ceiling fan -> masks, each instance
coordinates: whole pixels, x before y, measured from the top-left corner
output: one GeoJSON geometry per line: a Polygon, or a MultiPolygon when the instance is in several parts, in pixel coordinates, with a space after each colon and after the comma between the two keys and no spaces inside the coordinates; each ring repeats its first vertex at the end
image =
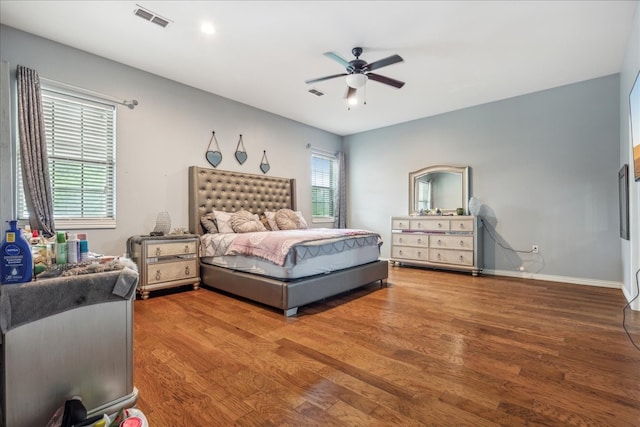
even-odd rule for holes
{"type": "Polygon", "coordinates": [[[368,79],[372,80],[398,88],[402,88],[405,83],[401,81],[370,72],[380,68],[403,61],[402,57],[396,54],[380,60],[369,63],[359,58],[363,50],[361,47],[354,47],[351,53],[355,56],[354,60],[348,61],[333,52],[327,52],[324,55],[336,61],[346,68],[346,73],[342,73],[305,81],[305,83],[310,84],[339,77],[346,76],[347,90],[345,98],[349,99],[355,95],[357,89],[364,87],[368,79]]]}

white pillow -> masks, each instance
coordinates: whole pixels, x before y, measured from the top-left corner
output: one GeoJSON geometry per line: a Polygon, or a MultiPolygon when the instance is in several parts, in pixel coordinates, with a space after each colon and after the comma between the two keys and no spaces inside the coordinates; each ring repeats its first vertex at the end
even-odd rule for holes
{"type": "Polygon", "coordinates": [[[231,220],[232,213],[221,211],[213,211],[219,233],[235,233],[232,227],[231,220]]]}

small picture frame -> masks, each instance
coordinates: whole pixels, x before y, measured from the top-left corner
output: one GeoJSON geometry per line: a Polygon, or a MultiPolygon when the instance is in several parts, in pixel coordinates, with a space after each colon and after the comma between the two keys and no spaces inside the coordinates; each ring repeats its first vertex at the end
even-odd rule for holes
{"type": "Polygon", "coordinates": [[[620,231],[620,237],[626,240],[630,240],[629,219],[629,192],[628,171],[629,167],[626,163],[620,170],[618,174],[619,198],[620,231]]]}

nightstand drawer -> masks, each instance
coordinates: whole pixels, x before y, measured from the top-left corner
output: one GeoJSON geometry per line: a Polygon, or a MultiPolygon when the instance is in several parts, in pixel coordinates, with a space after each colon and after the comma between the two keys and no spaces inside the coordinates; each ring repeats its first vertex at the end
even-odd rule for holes
{"type": "Polygon", "coordinates": [[[195,239],[190,241],[176,242],[169,242],[147,243],[147,257],[153,257],[174,256],[192,254],[196,254],[196,243],[195,239]]]}
{"type": "Polygon", "coordinates": [[[159,263],[147,265],[147,283],[151,284],[169,281],[192,278],[198,276],[199,272],[197,268],[197,263],[196,259],[189,259],[191,260],[179,261],[175,261],[163,263],[159,263]]]}

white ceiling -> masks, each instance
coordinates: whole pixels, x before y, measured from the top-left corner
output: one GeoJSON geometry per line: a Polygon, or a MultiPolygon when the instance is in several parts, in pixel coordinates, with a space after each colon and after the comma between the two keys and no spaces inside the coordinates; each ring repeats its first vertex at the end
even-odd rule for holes
{"type": "Polygon", "coordinates": [[[236,1],[1,1],[0,8],[1,23],[89,52],[340,135],[345,135],[620,72],[637,1],[236,1]],[[405,61],[379,69],[375,72],[407,83],[401,90],[369,80],[366,89],[367,105],[348,110],[343,98],[346,86],[342,77],[307,86],[305,80],[344,72],[344,68],[322,54],[330,50],[351,61],[351,49],[357,45],[365,48],[361,58],[369,63],[398,53],[405,61]],[[164,29],[134,15],[137,4],[173,22],[164,29]],[[204,35],[199,28],[207,20],[217,28],[213,36],[204,35]],[[320,97],[308,93],[312,87],[326,94],[320,97]]]}

